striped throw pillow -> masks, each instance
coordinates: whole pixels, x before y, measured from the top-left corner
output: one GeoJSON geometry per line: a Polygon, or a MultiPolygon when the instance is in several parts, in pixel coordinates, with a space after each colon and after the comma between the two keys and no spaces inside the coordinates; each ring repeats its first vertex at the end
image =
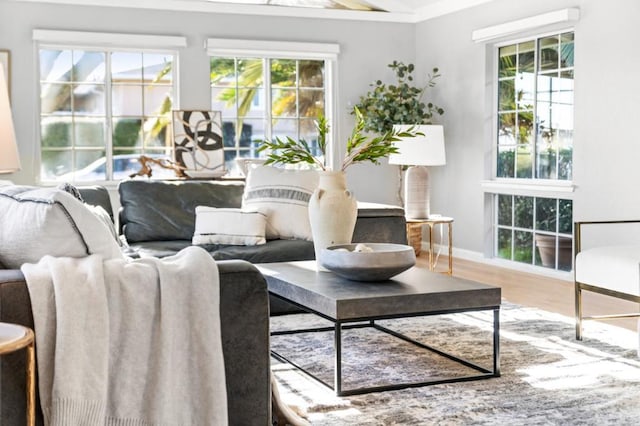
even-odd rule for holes
{"type": "Polygon", "coordinates": [[[192,242],[195,245],[211,244],[242,245],[252,246],[266,243],[265,236],[266,216],[260,212],[244,211],[240,209],[228,208],[220,208],[201,206],[197,206],[195,210],[196,215],[195,224],[195,230],[192,242]]]}
{"type": "Polygon", "coordinates": [[[318,184],[318,173],[314,170],[289,170],[266,166],[261,166],[250,169],[246,182],[242,204],[243,209],[258,211],[266,215],[267,220],[266,229],[266,239],[297,239],[312,240],[311,229],[308,214],[308,206],[310,198],[318,184]]]}

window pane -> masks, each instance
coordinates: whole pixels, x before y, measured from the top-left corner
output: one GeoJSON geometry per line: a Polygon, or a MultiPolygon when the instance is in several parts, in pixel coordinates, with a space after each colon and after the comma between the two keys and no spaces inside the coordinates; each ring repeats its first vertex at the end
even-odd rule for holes
{"type": "Polygon", "coordinates": [[[232,117],[236,117],[237,112],[236,107],[236,92],[235,88],[223,88],[213,87],[212,90],[212,111],[222,111],[222,118],[232,117]]]}
{"type": "Polygon", "coordinates": [[[160,84],[171,84],[173,77],[172,61],[173,59],[172,55],[163,54],[143,53],[143,78],[146,82],[160,84]]]}
{"type": "Polygon", "coordinates": [[[558,57],[559,41],[558,35],[552,37],[548,37],[540,39],[539,58],[539,68],[542,70],[550,70],[557,69],[559,65],[558,57]]]}
{"type": "Polygon", "coordinates": [[[519,73],[515,81],[516,83],[516,91],[517,105],[518,109],[532,109],[534,104],[535,82],[535,75],[528,73],[519,73]]]}
{"type": "Polygon", "coordinates": [[[557,170],[556,163],[557,157],[556,152],[552,145],[548,144],[540,144],[538,148],[537,163],[537,177],[541,179],[557,179],[557,170]]]}
{"type": "Polygon", "coordinates": [[[172,106],[171,96],[172,90],[171,86],[146,86],[144,89],[144,112],[145,116],[169,114],[171,112],[172,106]]]}
{"type": "Polygon", "coordinates": [[[41,144],[43,148],[62,147],[72,147],[71,121],[69,118],[59,117],[46,117],[41,120],[41,144]]]}
{"type": "Polygon", "coordinates": [[[502,147],[498,147],[497,172],[497,177],[511,178],[515,177],[515,148],[512,146],[506,146],[502,147]]]}
{"type": "Polygon", "coordinates": [[[72,60],[72,52],[69,50],[54,50],[42,49],[39,54],[40,70],[40,79],[43,81],[56,81],[65,82],[71,80],[72,60]]]}
{"type": "Polygon", "coordinates": [[[272,92],[272,115],[275,117],[297,117],[296,104],[296,89],[274,89],[272,92]]]}
{"type": "Polygon", "coordinates": [[[517,114],[518,122],[518,142],[521,144],[529,144],[533,143],[533,129],[534,127],[533,112],[529,111],[522,111],[517,114]]]}
{"type": "Polygon", "coordinates": [[[73,87],[73,108],[75,112],[79,112],[84,114],[97,115],[105,115],[105,95],[104,91],[105,89],[104,85],[98,85],[82,84],[73,87]]]}
{"type": "Polygon", "coordinates": [[[566,33],[561,35],[561,61],[560,66],[564,68],[567,67],[574,67],[574,32],[566,33]]]}
{"type": "Polygon", "coordinates": [[[324,61],[318,61],[304,60],[299,62],[300,86],[303,87],[309,87],[322,88],[324,85],[324,77],[323,73],[324,69],[324,61]]]}
{"type": "Polygon", "coordinates": [[[210,59],[210,80],[213,85],[222,85],[226,86],[232,84],[235,79],[235,60],[232,58],[217,58],[215,57],[210,59]]]}
{"type": "Polygon", "coordinates": [[[499,82],[498,94],[499,96],[499,111],[512,111],[516,109],[515,88],[515,80],[511,79],[503,80],[499,82]]]}
{"type": "Polygon", "coordinates": [[[41,88],[41,114],[64,113],[70,113],[72,109],[71,102],[71,86],[67,84],[44,84],[41,88]]]}
{"type": "Polygon", "coordinates": [[[79,82],[105,82],[105,56],[103,52],[83,51],[74,50],[73,53],[73,61],[72,80],[79,82]]]}
{"type": "Polygon", "coordinates": [[[134,86],[130,85],[114,85],[112,91],[112,114],[118,116],[122,115],[131,116],[141,116],[143,113],[143,86],[137,85],[134,86]]]}
{"type": "Polygon", "coordinates": [[[516,48],[515,44],[510,46],[504,46],[499,49],[499,69],[498,73],[499,77],[511,77],[515,76],[516,72],[516,48]]]}
{"type": "Polygon", "coordinates": [[[142,125],[142,120],[138,119],[121,118],[113,120],[113,144],[114,148],[131,147],[141,147],[142,145],[141,129],[142,125]]]}
{"type": "Polygon", "coordinates": [[[543,231],[556,232],[556,219],[557,215],[556,206],[557,200],[548,198],[536,198],[536,229],[543,231]]]}
{"type": "Polygon", "coordinates": [[[273,59],[271,62],[271,78],[272,86],[277,87],[295,87],[296,83],[296,60],[283,60],[273,59]]]}
{"type": "Polygon", "coordinates": [[[523,196],[514,196],[514,210],[515,214],[514,221],[514,226],[520,228],[533,229],[533,197],[523,196]]]}
{"type": "Polygon", "coordinates": [[[499,228],[498,231],[498,238],[497,257],[505,259],[512,260],[512,230],[499,228]]]}
{"type": "Polygon", "coordinates": [[[560,199],[559,202],[559,232],[567,234],[573,234],[573,223],[572,204],[572,200],[564,200],[560,199]]]}
{"type": "Polygon", "coordinates": [[[145,148],[171,147],[173,143],[170,138],[167,122],[163,117],[152,117],[146,119],[143,126],[144,138],[144,144],[145,148]]]}
{"type": "Polygon", "coordinates": [[[293,119],[281,119],[273,121],[272,126],[273,130],[272,131],[273,137],[279,137],[281,138],[290,137],[294,139],[298,139],[297,120],[293,119]]]}
{"type": "Polygon", "coordinates": [[[119,52],[115,52],[111,54],[112,65],[111,63],[112,81],[115,83],[135,83],[139,84],[142,83],[142,72],[143,66],[142,57],[142,53],[119,52]]]}
{"type": "Polygon", "coordinates": [[[532,152],[531,145],[518,145],[517,149],[516,168],[516,178],[531,178],[533,173],[532,166],[532,152]]]}
{"type": "Polygon", "coordinates": [[[88,181],[105,180],[107,177],[105,152],[103,150],[97,151],[90,150],[90,151],[81,150],[77,152],[76,150],[74,167],[76,171],[73,174],[73,181],[88,181]]]}
{"type": "Polygon", "coordinates": [[[105,147],[104,123],[104,119],[99,118],[81,117],[75,117],[74,121],[75,135],[75,145],[85,147],[105,147]]]}
{"type": "Polygon", "coordinates": [[[260,119],[258,120],[253,119],[243,120],[242,133],[239,142],[239,146],[242,148],[250,148],[254,157],[258,156],[256,149],[259,145],[257,141],[261,141],[266,138],[265,127],[265,120],[260,119]]]}
{"type": "MultiPolygon", "coordinates": [[[[70,150],[64,151],[53,151],[43,150],[41,154],[41,178],[44,180],[55,180],[57,177],[69,172],[72,170],[72,153],[70,150]]],[[[70,181],[73,179],[69,178],[64,180],[70,181]]]]}
{"type": "Polygon", "coordinates": [[[317,117],[324,112],[324,92],[321,90],[309,90],[301,89],[299,92],[299,109],[301,117],[317,117]]]}
{"type": "Polygon", "coordinates": [[[515,230],[514,233],[514,256],[513,260],[515,261],[532,264],[533,256],[533,235],[531,232],[523,231],[519,231],[515,230]]]}
{"type": "Polygon", "coordinates": [[[496,197],[498,197],[498,224],[501,225],[512,226],[512,195],[500,194],[496,197]]]}
{"type": "Polygon", "coordinates": [[[535,42],[533,41],[518,44],[518,60],[519,62],[518,67],[520,73],[535,73],[535,42]]]}
{"type": "Polygon", "coordinates": [[[262,117],[264,113],[264,107],[260,105],[259,98],[261,91],[259,88],[252,88],[250,89],[242,89],[238,92],[240,97],[238,101],[238,109],[237,113],[239,117],[252,117],[250,118],[262,117]]]}
{"type": "Polygon", "coordinates": [[[258,87],[263,86],[264,77],[263,76],[263,61],[260,59],[238,59],[238,86],[243,87],[258,87]]]}

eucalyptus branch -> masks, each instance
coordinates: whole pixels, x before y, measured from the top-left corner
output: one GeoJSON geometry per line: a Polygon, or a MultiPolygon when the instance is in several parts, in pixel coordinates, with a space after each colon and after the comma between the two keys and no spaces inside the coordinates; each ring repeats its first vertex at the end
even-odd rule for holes
{"type": "Polygon", "coordinates": [[[325,165],[317,158],[311,154],[311,149],[308,143],[303,139],[296,141],[288,136],[284,139],[277,137],[270,141],[265,139],[256,151],[261,152],[267,150],[271,151],[267,155],[266,165],[273,164],[291,164],[306,163],[318,166],[325,171],[325,165]]]}

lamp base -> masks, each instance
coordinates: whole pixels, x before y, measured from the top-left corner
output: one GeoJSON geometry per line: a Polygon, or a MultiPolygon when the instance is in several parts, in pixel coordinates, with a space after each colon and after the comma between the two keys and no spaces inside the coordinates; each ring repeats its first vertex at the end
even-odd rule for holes
{"type": "Polygon", "coordinates": [[[405,216],[409,219],[425,219],[429,218],[430,212],[429,189],[429,173],[427,167],[423,166],[411,166],[406,170],[405,175],[404,202],[405,216]]]}

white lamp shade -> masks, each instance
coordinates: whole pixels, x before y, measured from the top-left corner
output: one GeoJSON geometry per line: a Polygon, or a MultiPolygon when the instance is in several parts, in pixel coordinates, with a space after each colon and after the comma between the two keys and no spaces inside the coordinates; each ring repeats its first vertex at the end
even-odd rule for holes
{"type": "MultiPolygon", "coordinates": [[[[389,155],[389,164],[434,166],[446,164],[444,140],[443,126],[439,125],[415,125],[413,129],[424,134],[424,136],[420,136],[405,138],[394,144],[398,147],[399,153],[389,155]]],[[[410,125],[395,125],[394,129],[404,131],[410,128],[410,125]]]]}
{"type": "Polygon", "coordinates": [[[17,171],[21,169],[18,152],[9,101],[7,83],[4,74],[4,70],[0,66],[0,173],[9,173],[17,171]]]}

